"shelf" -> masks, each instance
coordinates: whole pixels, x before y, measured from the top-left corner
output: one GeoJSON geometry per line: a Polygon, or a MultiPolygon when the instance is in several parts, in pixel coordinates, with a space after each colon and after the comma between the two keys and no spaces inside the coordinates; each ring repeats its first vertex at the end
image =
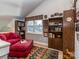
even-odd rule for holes
{"type": "Polygon", "coordinates": [[[49,33],[62,33],[64,31],[49,31],[49,33]]]}
{"type": "Polygon", "coordinates": [[[48,29],[43,29],[44,32],[48,32],[48,29]]]}
{"type": "Polygon", "coordinates": [[[62,29],[55,29],[57,30],[54,29],[50,30],[49,28],[49,32],[63,32],[62,29]]]}
{"type": "Polygon", "coordinates": [[[62,47],[63,43],[63,18],[62,17],[59,17],[55,18],[50,18],[48,24],[48,47],[51,48],[61,50],[63,49],[63,45],[62,47]]]}
{"type": "Polygon", "coordinates": [[[25,30],[16,30],[19,32],[25,32],[25,30]]]}
{"type": "Polygon", "coordinates": [[[23,21],[16,20],[15,23],[15,32],[20,35],[24,40],[25,37],[25,22],[23,21]]]}
{"type": "Polygon", "coordinates": [[[64,27],[61,25],[49,25],[49,27],[64,27]]]}
{"type": "Polygon", "coordinates": [[[17,26],[20,27],[26,27],[24,26],[17,26]]]}
{"type": "Polygon", "coordinates": [[[49,39],[62,39],[62,37],[57,37],[53,38],[49,37],[49,39]]]}

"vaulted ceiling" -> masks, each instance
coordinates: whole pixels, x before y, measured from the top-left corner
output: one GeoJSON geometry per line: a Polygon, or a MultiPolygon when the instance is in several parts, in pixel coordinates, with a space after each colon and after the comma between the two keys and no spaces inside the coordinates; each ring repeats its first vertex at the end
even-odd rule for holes
{"type": "Polygon", "coordinates": [[[33,11],[31,10],[33,10],[45,0],[0,0],[0,16],[4,15],[15,16],[22,16],[23,17],[27,15],[31,12],[33,11]]]}

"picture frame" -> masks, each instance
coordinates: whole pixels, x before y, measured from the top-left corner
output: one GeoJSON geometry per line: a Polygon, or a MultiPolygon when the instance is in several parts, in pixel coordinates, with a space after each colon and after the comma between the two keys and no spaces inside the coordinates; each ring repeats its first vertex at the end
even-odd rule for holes
{"type": "Polygon", "coordinates": [[[48,33],[44,33],[44,37],[48,37],[48,33]]]}

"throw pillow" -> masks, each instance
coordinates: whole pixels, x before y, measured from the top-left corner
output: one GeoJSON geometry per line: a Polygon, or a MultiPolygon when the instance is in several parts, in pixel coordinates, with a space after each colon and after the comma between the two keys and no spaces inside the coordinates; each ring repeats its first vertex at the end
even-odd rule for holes
{"type": "Polygon", "coordinates": [[[0,39],[5,40],[7,39],[5,35],[1,34],[0,37],[0,39]]]}

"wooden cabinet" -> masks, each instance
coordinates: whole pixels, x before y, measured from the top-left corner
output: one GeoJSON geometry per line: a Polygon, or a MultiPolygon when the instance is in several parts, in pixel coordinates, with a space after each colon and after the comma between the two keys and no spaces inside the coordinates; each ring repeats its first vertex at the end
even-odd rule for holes
{"type": "Polygon", "coordinates": [[[43,35],[44,37],[48,37],[48,20],[43,20],[43,35]]]}
{"type": "Polygon", "coordinates": [[[15,32],[20,35],[22,39],[25,39],[25,22],[23,21],[16,20],[15,23],[15,32]]]}
{"type": "Polygon", "coordinates": [[[61,50],[63,50],[63,18],[61,17],[57,17],[55,18],[50,18],[48,21],[48,47],[51,48],[61,50]]]}
{"type": "MultiPolygon", "coordinates": [[[[75,19],[76,21],[75,16],[74,11],[75,13],[75,11],[71,9],[72,10],[68,10],[64,11],[64,14],[63,15],[65,16],[61,17],[57,17],[48,19],[48,24],[47,22],[48,26],[47,24],[48,28],[47,26],[48,30],[48,47],[51,48],[63,51],[63,54],[64,58],[62,59],[74,59],[74,55],[75,43],[74,44],[75,40],[75,19]]],[[[77,26],[78,28],[79,26],[79,24],[76,24],[77,27],[76,26],[76,32],[77,31],[79,31],[79,28],[78,29],[77,26]]]]}

